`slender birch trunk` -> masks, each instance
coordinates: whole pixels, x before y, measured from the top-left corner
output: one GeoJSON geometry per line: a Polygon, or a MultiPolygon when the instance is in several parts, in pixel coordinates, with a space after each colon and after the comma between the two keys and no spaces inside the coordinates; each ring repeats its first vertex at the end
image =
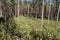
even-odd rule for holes
{"type": "Polygon", "coordinates": [[[51,0],[49,0],[49,9],[48,20],[48,24],[50,20],[50,19],[51,7],[51,0]]]}
{"type": "Polygon", "coordinates": [[[29,16],[29,2],[28,4],[28,18],[29,16]]]}
{"type": "Polygon", "coordinates": [[[17,12],[16,11],[16,5],[15,8],[15,17],[17,12]]]}
{"type": "Polygon", "coordinates": [[[43,20],[44,14],[44,0],[43,0],[42,5],[42,13],[41,20],[42,18],[41,25],[42,27],[43,25],[44,18],[43,20]]]}
{"type": "Polygon", "coordinates": [[[57,24],[59,20],[59,16],[60,8],[60,3],[59,5],[57,17],[57,24]]]}
{"type": "Polygon", "coordinates": [[[20,13],[20,0],[18,0],[18,17],[20,13]]]}

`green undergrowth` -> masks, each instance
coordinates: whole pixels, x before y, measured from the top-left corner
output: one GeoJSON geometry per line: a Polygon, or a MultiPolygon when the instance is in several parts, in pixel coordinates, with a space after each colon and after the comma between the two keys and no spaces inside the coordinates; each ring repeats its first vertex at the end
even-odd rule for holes
{"type": "MultiPolygon", "coordinates": [[[[46,35],[46,37],[48,37],[48,35],[54,36],[52,36],[58,38],[60,37],[60,20],[59,23],[57,24],[56,20],[51,20],[49,21],[49,24],[47,19],[44,19],[44,23],[43,23],[43,26],[41,26],[41,19],[35,18],[32,17],[32,18],[31,17],[24,17],[24,16],[14,17],[14,20],[17,25],[17,27],[16,27],[17,29],[16,30],[18,30],[18,32],[22,33],[23,34],[25,33],[25,34],[29,34],[31,36],[30,34],[33,31],[33,32],[36,31],[37,33],[35,33],[41,36],[42,35],[43,36],[43,35],[46,35]],[[44,34],[42,35],[42,34],[44,34]],[[42,33],[43,32],[43,33],[42,33]],[[40,34],[41,34],[41,35],[40,34]]],[[[32,33],[33,35],[34,33],[32,33]]]]}
{"type": "Polygon", "coordinates": [[[51,20],[49,21],[49,24],[47,19],[44,19],[43,25],[41,26],[41,19],[38,18],[33,18],[33,17],[25,17],[25,16],[13,17],[13,18],[9,18],[9,20],[7,22],[8,23],[8,26],[7,26],[8,28],[7,28],[7,31],[6,31],[6,27],[5,25],[4,22],[2,22],[0,23],[0,40],[6,40],[7,37],[7,40],[17,40],[18,38],[19,40],[60,40],[60,21],[57,23],[56,20],[51,20]],[[7,33],[6,32],[7,32],[7,33]],[[7,35],[7,36],[6,36],[7,35]]]}

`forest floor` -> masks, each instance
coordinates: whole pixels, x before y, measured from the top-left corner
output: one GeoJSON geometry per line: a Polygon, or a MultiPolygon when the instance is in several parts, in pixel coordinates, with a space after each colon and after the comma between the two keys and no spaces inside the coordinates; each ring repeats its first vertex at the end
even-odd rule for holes
{"type": "MultiPolygon", "coordinates": [[[[21,39],[21,40],[25,39],[24,40],[26,39],[27,40],[29,37],[29,39],[32,38],[31,40],[33,40],[35,36],[37,37],[41,37],[42,39],[46,37],[47,39],[53,39],[53,36],[55,40],[56,38],[60,39],[60,22],[59,20],[58,25],[56,21],[57,20],[50,20],[48,24],[48,20],[46,19],[44,19],[43,27],[42,25],[41,27],[41,19],[37,18],[30,17],[20,16],[18,17],[14,17],[11,23],[11,21],[8,21],[9,25],[8,23],[9,26],[7,27],[10,28],[6,30],[8,30],[8,38],[7,36],[8,40],[10,40],[11,39],[11,36],[9,35],[14,34],[14,36],[12,36],[12,37],[16,36],[20,37],[21,39]],[[49,34],[51,37],[51,38],[48,36],[49,34]],[[28,38],[26,38],[27,36],[28,38]],[[9,22],[10,22],[10,23],[9,24],[9,22]],[[13,31],[14,31],[14,32],[13,33],[13,31]],[[12,32],[12,33],[11,34],[11,32],[12,32]],[[43,35],[44,35],[44,36],[43,37],[43,35]],[[48,37],[49,38],[47,38],[47,37],[48,37]]],[[[5,35],[6,37],[5,32],[4,26],[5,27],[3,24],[5,24],[3,23],[1,24],[0,25],[0,36],[1,38],[0,39],[3,39],[4,37],[5,40],[5,35]],[[3,37],[3,38],[2,38],[2,37],[3,37]]],[[[10,18],[10,20],[11,20],[11,19],[10,18]]]]}
{"type": "Polygon", "coordinates": [[[56,34],[57,33],[59,36],[60,34],[60,20],[58,24],[57,24],[56,20],[50,20],[48,24],[48,20],[46,19],[44,19],[44,24],[42,28],[41,25],[41,19],[37,18],[29,17],[19,16],[21,17],[14,17],[15,22],[17,25],[17,27],[21,32],[28,32],[28,33],[33,29],[35,29],[37,31],[43,31],[52,32],[52,34],[56,34]],[[22,30],[23,31],[21,31],[21,30],[22,30]],[[56,32],[56,31],[57,31],[58,32],[56,32]]]}

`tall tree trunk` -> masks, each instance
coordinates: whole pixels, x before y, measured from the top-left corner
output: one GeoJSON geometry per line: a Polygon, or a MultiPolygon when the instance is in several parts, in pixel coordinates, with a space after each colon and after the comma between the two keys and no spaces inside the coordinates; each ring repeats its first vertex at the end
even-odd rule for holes
{"type": "Polygon", "coordinates": [[[0,16],[2,16],[2,4],[0,0],[0,16]]]}
{"type": "Polygon", "coordinates": [[[60,0],[56,0],[56,9],[57,13],[56,11],[57,15],[57,24],[59,19],[59,18],[60,6],[60,2],[59,4],[60,0]]]}
{"type": "Polygon", "coordinates": [[[20,0],[18,0],[18,17],[20,14],[20,0]]]}
{"type": "Polygon", "coordinates": [[[59,20],[59,19],[60,7],[60,2],[59,5],[57,17],[57,24],[59,20]]]}
{"type": "Polygon", "coordinates": [[[29,2],[28,4],[28,18],[29,16],[29,2]]]}
{"type": "Polygon", "coordinates": [[[16,17],[17,10],[16,9],[16,5],[15,7],[15,15],[16,17]]]}
{"type": "Polygon", "coordinates": [[[50,20],[50,19],[51,7],[51,0],[49,0],[49,9],[48,20],[48,24],[50,20]]]}
{"type": "MultiPolygon", "coordinates": [[[[15,6],[15,15],[16,17],[17,9],[16,4],[15,6]]],[[[15,0],[15,4],[16,2],[16,0],[15,0]]]]}
{"type": "Polygon", "coordinates": [[[41,25],[42,26],[43,26],[43,22],[44,18],[43,20],[44,16],[44,0],[43,0],[42,5],[42,13],[41,20],[42,18],[41,25]]]}

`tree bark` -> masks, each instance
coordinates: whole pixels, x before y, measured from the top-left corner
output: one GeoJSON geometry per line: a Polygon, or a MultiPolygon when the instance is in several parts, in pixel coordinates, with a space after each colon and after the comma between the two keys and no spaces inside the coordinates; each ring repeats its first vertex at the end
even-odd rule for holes
{"type": "Polygon", "coordinates": [[[41,26],[43,26],[43,24],[44,18],[43,20],[44,16],[44,0],[43,0],[42,5],[42,13],[41,17],[42,21],[41,22],[41,26]]]}
{"type": "Polygon", "coordinates": [[[20,14],[20,0],[18,0],[18,17],[20,14]]]}
{"type": "MultiPolygon", "coordinates": [[[[15,17],[17,14],[16,15],[17,12],[17,6],[15,5],[15,17]]],[[[15,4],[16,3],[16,0],[15,0],[15,4]]]]}
{"type": "Polygon", "coordinates": [[[0,0],[0,16],[2,16],[2,4],[0,0]]]}
{"type": "Polygon", "coordinates": [[[60,7],[60,3],[59,5],[57,17],[57,24],[59,20],[59,19],[60,7]]]}
{"type": "Polygon", "coordinates": [[[48,20],[48,24],[50,20],[50,19],[51,7],[51,0],[49,0],[49,9],[48,20]]]}

